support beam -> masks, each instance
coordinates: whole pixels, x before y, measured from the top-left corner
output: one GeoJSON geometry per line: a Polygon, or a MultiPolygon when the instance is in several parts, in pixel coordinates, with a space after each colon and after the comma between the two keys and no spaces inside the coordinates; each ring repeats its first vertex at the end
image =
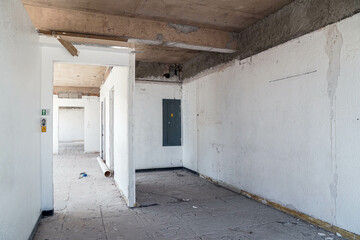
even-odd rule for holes
{"type": "Polygon", "coordinates": [[[60,93],[82,93],[82,95],[87,96],[99,96],[100,90],[100,88],[96,87],[78,87],[60,86],[54,86],[53,89],[53,93],[54,95],[58,95],[60,93]]]}
{"type": "Polygon", "coordinates": [[[237,34],[225,31],[199,27],[171,24],[165,22],[121,16],[60,9],[47,8],[25,5],[25,7],[33,23],[37,29],[44,30],[62,31],[105,36],[123,39],[132,42],[137,43],[169,46],[196,50],[220,52],[227,53],[237,51],[238,47],[237,34]]]}
{"type": "Polygon", "coordinates": [[[61,39],[61,37],[56,37],[57,39],[66,49],[72,56],[78,56],[79,52],[78,51],[73,45],[73,44],[65,40],[61,39]]]}
{"type": "Polygon", "coordinates": [[[123,41],[124,39],[102,36],[98,35],[84,34],[69,32],[50,31],[38,30],[38,34],[49,36],[59,36],[63,39],[74,44],[78,44],[106,46],[114,47],[114,46],[130,48],[136,49],[136,61],[147,62],[155,62],[175,64],[179,64],[183,63],[192,59],[201,53],[201,51],[187,50],[175,47],[167,47],[159,45],[155,45],[137,44],[123,41]]]}

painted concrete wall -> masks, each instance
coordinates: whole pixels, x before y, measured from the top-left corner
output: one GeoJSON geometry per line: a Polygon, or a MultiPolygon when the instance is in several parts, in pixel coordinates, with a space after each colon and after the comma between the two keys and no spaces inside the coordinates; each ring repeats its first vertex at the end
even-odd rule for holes
{"type": "MultiPolygon", "coordinates": [[[[115,82],[120,81],[126,79],[126,75],[122,74],[117,70],[113,69],[106,80],[101,87],[100,92],[100,102],[103,103],[104,107],[104,115],[105,113],[104,121],[105,119],[104,126],[105,131],[104,129],[105,137],[104,135],[105,147],[104,152],[106,164],[111,170],[114,170],[114,159],[111,159],[111,155],[113,156],[114,153],[110,154],[110,141],[111,133],[110,135],[111,130],[110,125],[110,105],[111,101],[109,101],[110,97],[110,91],[114,89],[114,95],[115,95],[115,82]]],[[[114,110],[115,112],[115,107],[114,105],[114,110]]],[[[114,100],[115,100],[115,96],[114,96],[114,100]]],[[[100,122],[100,126],[101,128],[101,124],[100,122]]],[[[119,93],[116,94],[120,95],[119,93]]]]}
{"type": "Polygon", "coordinates": [[[360,14],[341,22],[329,29],[328,46],[325,48],[328,56],[329,66],[327,73],[328,84],[330,88],[327,95],[331,98],[332,134],[332,182],[329,186],[333,200],[335,222],[340,226],[360,234],[360,204],[358,204],[360,197],[360,189],[356,187],[360,184],[360,149],[359,145],[360,141],[360,72],[359,68],[360,62],[360,29],[357,27],[360,23],[360,14]]]}
{"type": "Polygon", "coordinates": [[[360,149],[358,145],[360,141],[360,96],[359,92],[360,36],[360,14],[348,19],[281,45],[244,60],[232,62],[226,66],[211,70],[192,79],[188,79],[184,85],[184,101],[188,106],[183,107],[184,121],[184,165],[193,168],[196,160],[199,172],[205,175],[307,214],[359,234],[360,230],[360,189],[356,186],[360,185],[360,149]],[[197,129],[197,137],[192,133],[197,129]],[[197,152],[194,149],[197,143],[197,152]]]}
{"type": "Polygon", "coordinates": [[[198,129],[197,124],[197,94],[196,94],[198,86],[198,81],[193,81],[187,82],[183,85],[182,93],[183,91],[182,115],[183,137],[183,166],[194,171],[198,171],[197,164],[197,160],[198,142],[197,138],[198,134],[197,133],[198,129]]]}
{"type": "Polygon", "coordinates": [[[110,157],[106,157],[106,163],[110,168],[114,170],[114,179],[118,187],[122,193],[129,206],[133,206],[135,203],[135,171],[132,156],[132,130],[133,100],[134,82],[135,82],[133,70],[135,66],[135,61],[133,57],[133,61],[130,67],[114,67],[105,82],[101,87],[100,92],[100,101],[106,103],[106,120],[105,124],[106,134],[106,156],[111,156],[110,155],[110,141],[109,108],[109,98],[110,90],[114,89],[114,127],[113,131],[114,137],[114,142],[113,153],[114,159],[112,164],[110,157]]]}
{"type": "Polygon", "coordinates": [[[0,103],[0,175],[0,239],[13,240],[27,240],[41,213],[41,189],[40,138],[41,131],[40,126],[41,109],[40,102],[40,84],[41,52],[37,34],[20,0],[0,1],[0,103]]]}
{"type": "Polygon", "coordinates": [[[84,149],[85,153],[94,153],[100,151],[100,138],[99,140],[100,132],[100,104],[99,97],[93,96],[84,96],[80,99],[62,98],[58,98],[58,95],[53,95],[53,152],[54,154],[58,154],[58,140],[62,140],[59,137],[59,107],[79,107],[84,108],[84,120],[83,129],[84,149]]]}
{"type": "MultiPolygon", "coordinates": [[[[75,58],[70,55],[57,40],[52,37],[47,37],[43,36],[39,38],[42,46],[41,85],[41,107],[50,110],[50,115],[47,116],[48,130],[47,132],[41,135],[41,157],[42,207],[43,210],[49,210],[53,209],[53,135],[57,133],[53,130],[53,118],[57,119],[53,110],[53,72],[54,62],[62,62],[82,64],[91,64],[107,66],[111,65],[124,66],[128,66],[136,63],[129,60],[132,59],[131,49],[128,48],[120,49],[95,47],[91,46],[76,46],[80,52],[79,56],[75,58]]],[[[130,192],[135,196],[134,189],[132,187],[130,192]]],[[[131,184],[135,185],[135,181],[131,184]]]]}
{"type": "Polygon", "coordinates": [[[134,136],[134,159],[136,169],[167,168],[165,167],[178,167],[182,166],[182,146],[163,146],[163,118],[162,99],[181,99],[182,92],[180,84],[168,83],[151,83],[143,81],[139,81],[135,83],[135,96],[134,115],[135,119],[134,136]]]}
{"type": "MultiPolygon", "coordinates": [[[[68,108],[60,107],[59,110],[58,125],[59,123],[59,141],[84,141],[84,109],[82,108],[74,108],[72,107],[68,108]]],[[[98,139],[98,136],[96,136],[96,139],[98,139]]]]}

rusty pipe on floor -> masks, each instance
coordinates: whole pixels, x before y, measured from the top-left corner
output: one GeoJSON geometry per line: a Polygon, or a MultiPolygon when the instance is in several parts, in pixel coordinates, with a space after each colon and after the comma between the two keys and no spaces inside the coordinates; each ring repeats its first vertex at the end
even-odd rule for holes
{"type": "Polygon", "coordinates": [[[105,177],[109,177],[113,174],[112,173],[109,169],[105,163],[102,158],[98,157],[97,156],[97,160],[102,171],[105,177]]]}

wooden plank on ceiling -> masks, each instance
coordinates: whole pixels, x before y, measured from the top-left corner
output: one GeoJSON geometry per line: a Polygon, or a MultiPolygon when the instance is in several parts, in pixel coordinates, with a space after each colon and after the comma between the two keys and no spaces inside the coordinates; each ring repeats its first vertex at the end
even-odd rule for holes
{"type": "Polygon", "coordinates": [[[79,52],[78,51],[73,45],[73,44],[67,41],[62,39],[59,37],[57,37],[57,39],[64,47],[72,56],[78,56],[79,52]]]}
{"type": "Polygon", "coordinates": [[[190,48],[202,50],[216,51],[227,50],[236,51],[238,48],[238,42],[235,34],[230,32],[213,29],[172,24],[164,22],[130,17],[88,12],[69,10],[48,8],[25,5],[28,12],[33,23],[37,29],[59,31],[72,32],[105,36],[127,39],[134,41],[144,40],[142,43],[153,44],[160,44],[168,46],[177,46],[181,48],[190,48]]]}

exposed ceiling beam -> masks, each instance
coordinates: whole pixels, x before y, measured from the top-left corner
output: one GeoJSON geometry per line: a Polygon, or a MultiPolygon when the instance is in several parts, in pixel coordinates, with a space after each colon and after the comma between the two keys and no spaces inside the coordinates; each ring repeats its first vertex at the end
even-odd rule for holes
{"type": "Polygon", "coordinates": [[[25,5],[35,27],[41,30],[61,31],[104,36],[128,40],[129,42],[156,45],[161,45],[181,48],[205,51],[210,51],[227,53],[231,53],[238,50],[237,34],[219,30],[174,24],[158,21],[105,14],[69,10],[38,7],[29,5],[25,5]]]}
{"type": "Polygon", "coordinates": [[[53,89],[53,93],[54,95],[58,95],[60,93],[82,93],[82,95],[91,96],[99,96],[100,92],[100,88],[96,87],[78,87],[60,86],[54,86],[53,89]]]}
{"type": "Polygon", "coordinates": [[[122,47],[132,48],[136,49],[136,61],[149,62],[172,63],[180,64],[185,62],[199,55],[202,51],[190,50],[182,49],[174,47],[167,47],[159,45],[154,45],[138,44],[126,42],[117,38],[95,35],[54,31],[50,31],[38,30],[39,34],[50,36],[59,36],[63,39],[74,44],[97,45],[115,47],[115,46],[122,47]]]}
{"type": "Polygon", "coordinates": [[[79,52],[78,51],[73,45],[73,44],[65,40],[61,39],[61,37],[56,37],[57,39],[72,56],[78,56],[79,52]]]}

